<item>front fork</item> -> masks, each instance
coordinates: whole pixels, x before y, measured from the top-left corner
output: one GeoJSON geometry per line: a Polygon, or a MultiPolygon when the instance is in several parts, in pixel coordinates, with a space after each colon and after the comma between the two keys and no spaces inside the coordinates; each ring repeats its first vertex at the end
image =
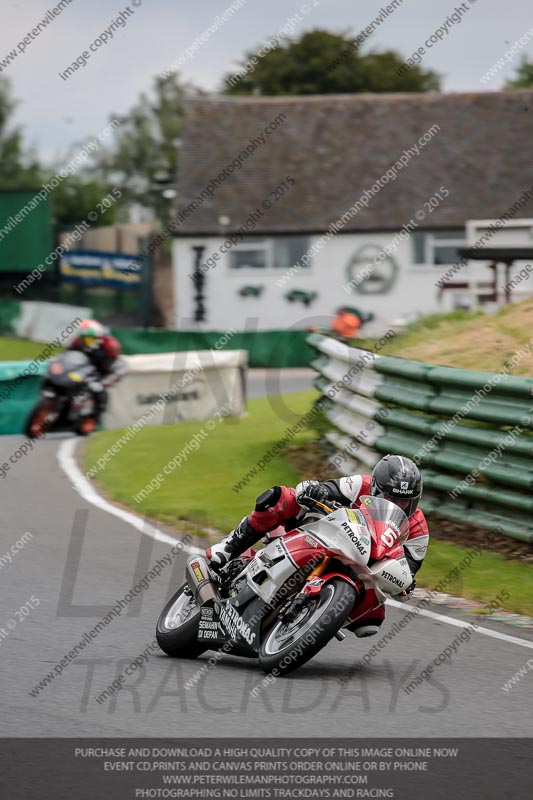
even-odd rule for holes
{"type": "Polygon", "coordinates": [[[354,581],[348,576],[342,573],[333,570],[327,571],[333,559],[329,556],[325,556],[322,560],[312,571],[308,576],[305,584],[301,590],[295,597],[284,615],[284,619],[290,622],[294,620],[310,601],[311,599],[319,594],[326,583],[332,579],[337,577],[342,579],[349,583],[355,590],[358,598],[364,590],[364,585],[360,580],[354,581]]]}

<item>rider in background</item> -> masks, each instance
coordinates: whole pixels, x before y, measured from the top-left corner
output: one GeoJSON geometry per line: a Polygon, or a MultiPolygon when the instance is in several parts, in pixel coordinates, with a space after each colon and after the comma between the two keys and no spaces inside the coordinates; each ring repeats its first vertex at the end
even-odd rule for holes
{"type": "MultiPolygon", "coordinates": [[[[206,550],[209,567],[217,574],[231,560],[239,556],[261,538],[279,526],[288,532],[299,526],[308,511],[305,505],[306,496],[326,504],[334,500],[346,507],[358,507],[362,496],[371,495],[392,501],[402,509],[408,518],[410,525],[409,537],[403,546],[413,579],[405,595],[398,595],[396,599],[405,600],[410,598],[416,586],[414,576],[421,566],[426,554],[429,538],[428,527],[423,512],[418,508],[423,486],[419,470],[413,460],[397,455],[386,455],[376,465],[371,475],[356,475],[320,482],[312,480],[300,482],[295,489],[276,485],[257,497],[255,510],[241,521],[238,526],[219,542],[206,550]]],[[[377,605],[373,592],[368,592],[351,617],[353,622],[347,627],[359,637],[375,635],[384,619],[384,607],[377,605]]]]}
{"type": "Polygon", "coordinates": [[[82,321],[73,339],[67,349],[83,352],[88,358],[98,373],[98,378],[89,384],[89,389],[93,394],[95,403],[96,421],[99,422],[107,406],[108,398],[107,389],[123,377],[127,369],[125,361],[121,357],[121,346],[117,339],[110,335],[108,329],[96,320],[87,319],[82,321]]]}

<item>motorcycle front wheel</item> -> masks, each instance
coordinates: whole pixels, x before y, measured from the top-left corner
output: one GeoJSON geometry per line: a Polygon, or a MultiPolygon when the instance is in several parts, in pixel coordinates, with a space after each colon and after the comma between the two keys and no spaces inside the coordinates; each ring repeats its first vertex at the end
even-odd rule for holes
{"type": "Polygon", "coordinates": [[[156,638],[160,648],[168,655],[173,657],[190,659],[198,657],[209,648],[198,642],[197,637],[198,626],[200,618],[200,608],[196,603],[185,582],[170,599],[161,613],[156,626],[156,638]]]}
{"type": "Polygon", "coordinates": [[[280,676],[285,675],[303,665],[321,650],[330,641],[345,622],[353,607],[356,599],[356,591],[350,584],[341,579],[334,579],[326,583],[321,592],[309,601],[294,621],[286,622],[279,620],[271,627],[264,637],[259,652],[259,664],[265,672],[280,676]]]}
{"type": "Polygon", "coordinates": [[[34,439],[44,435],[50,431],[52,427],[57,421],[59,415],[57,409],[58,403],[56,399],[48,397],[41,397],[32,411],[26,422],[24,433],[29,439],[34,439]]]}

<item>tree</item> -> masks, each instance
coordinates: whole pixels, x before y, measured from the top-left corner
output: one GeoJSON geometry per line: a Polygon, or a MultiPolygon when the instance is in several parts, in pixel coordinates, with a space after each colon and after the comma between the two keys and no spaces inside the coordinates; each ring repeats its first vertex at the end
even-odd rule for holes
{"type": "Polygon", "coordinates": [[[226,76],[224,80],[224,93],[231,94],[290,95],[376,92],[424,92],[440,90],[440,76],[435,72],[422,69],[419,65],[410,66],[404,65],[404,58],[393,50],[361,54],[357,41],[346,34],[335,34],[319,28],[305,33],[298,40],[287,37],[260,56],[261,49],[247,52],[238,72],[226,76]]]}
{"type": "Polygon", "coordinates": [[[38,162],[35,155],[32,151],[25,151],[23,143],[23,134],[21,128],[11,126],[11,117],[18,103],[13,99],[9,82],[5,77],[0,77],[0,189],[18,189],[33,188],[41,184],[43,176],[38,162]]]}
{"type": "Polygon", "coordinates": [[[86,220],[90,212],[97,212],[97,219],[91,221],[91,227],[110,225],[114,224],[117,218],[118,204],[114,202],[108,209],[103,206],[102,201],[112,188],[104,180],[97,178],[90,178],[81,174],[74,174],[62,180],[60,184],[52,191],[52,209],[55,222],[62,226],[74,226],[82,220],[86,220]]]}
{"type": "Polygon", "coordinates": [[[528,61],[526,57],[523,57],[516,71],[516,76],[513,80],[507,81],[503,88],[506,90],[513,90],[533,88],[533,62],[528,61]]]}
{"type": "MultiPolygon", "coordinates": [[[[30,189],[37,190],[45,183],[50,181],[59,171],[62,165],[55,167],[51,165],[45,166],[40,163],[32,150],[25,150],[23,142],[23,133],[20,127],[11,126],[11,118],[18,103],[12,97],[10,84],[4,77],[0,77],[0,190],[30,189]]],[[[94,178],[87,173],[78,173],[63,179],[51,193],[52,213],[55,222],[61,225],[74,225],[86,218],[88,213],[96,208],[109,189],[104,180],[94,178]]],[[[116,216],[114,204],[105,214],[99,215],[93,225],[111,224],[116,216]]]]}
{"type": "Polygon", "coordinates": [[[136,105],[125,115],[111,116],[122,124],[115,130],[115,145],[100,156],[98,166],[101,173],[123,192],[121,203],[137,203],[150,209],[155,217],[163,221],[167,220],[172,201],[175,194],[176,165],[182,127],[183,104],[187,96],[198,91],[189,84],[182,84],[176,72],[164,77],[156,77],[152,98],[142,92],[136,105]]]}

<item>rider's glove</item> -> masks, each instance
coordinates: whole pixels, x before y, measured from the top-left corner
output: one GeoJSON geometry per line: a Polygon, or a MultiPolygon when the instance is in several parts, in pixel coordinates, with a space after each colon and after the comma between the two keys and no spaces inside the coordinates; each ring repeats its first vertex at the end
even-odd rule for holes
{"type": "Polygon", "coordinates": [[[403,592],[394,596],[394,600],[395,599],[401,602],[405,602],[411,599],[414,593],[416,586],[416,581],[414,578],[409,587],[405,591],[405,595],[403,592]]]}
{"type": "Polygon", "coordinates": [[[319,502],[325,503],[329,497],[329,493],[326,487],[318,481],[312,480],[300,482],[296,488],[296,499],[299,504],[305,507],[307,506],[306,498],[311,498],[319,502]]]}
{"type": "Polygon", "coordinates": [[[92,381],[89,385],[89,390],[94,393],[98,393],[102,391],[103,390],[103,386],[101,382],[97,381],[92,381]]]}

